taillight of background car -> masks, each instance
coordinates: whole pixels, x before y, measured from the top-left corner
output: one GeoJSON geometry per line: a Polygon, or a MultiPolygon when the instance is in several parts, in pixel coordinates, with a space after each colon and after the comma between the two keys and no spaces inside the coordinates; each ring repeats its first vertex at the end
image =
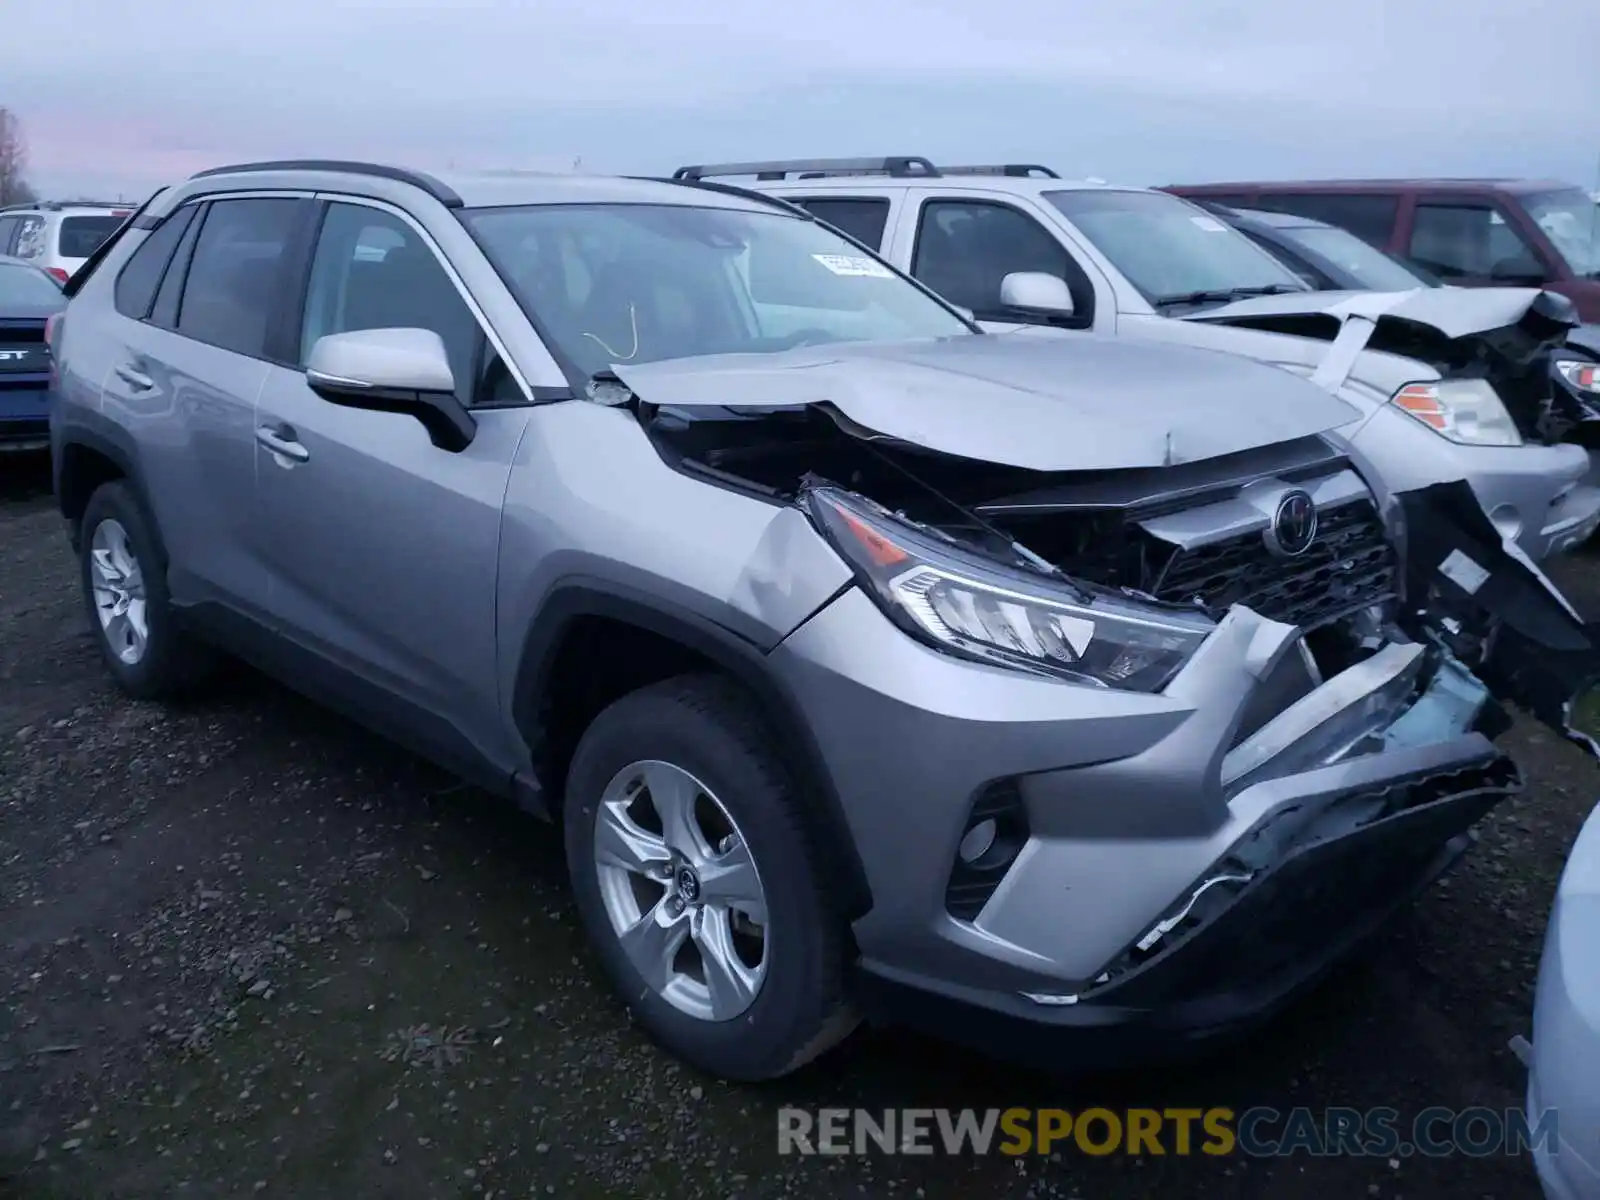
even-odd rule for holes
{"type": "Polygon", "coordinates": [[[64,286],[70,277],[68,272],[62,268],[58,267],[50,267],[46,269],[48,273],[64,286]]]}

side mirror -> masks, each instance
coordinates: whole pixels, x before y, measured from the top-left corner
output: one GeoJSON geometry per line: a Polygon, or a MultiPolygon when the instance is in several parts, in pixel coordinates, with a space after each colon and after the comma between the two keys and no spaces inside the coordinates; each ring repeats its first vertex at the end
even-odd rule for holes
{"type": "Polygon", "coordinates": [[[388,328],[352,331],[320,337],[313,346],[307,363],[306,378],[310,388],[328,402],[352,408],[409,415],[421,422],[435,445],[454,453],[468,448],[476,434],[476,421],[455,395],[455,382],[442,339],[434,331],[416,328],[388,328]]]}
{"type": "Polygon", "coordinates": [[[1012,272],[1001,280],[1000,298],[1001,308],[1026,314],[1051,318],[1069,318],[1074,314],[1075,308],[1070,289],[1062,278],[1043,272],[1012,272]]]}

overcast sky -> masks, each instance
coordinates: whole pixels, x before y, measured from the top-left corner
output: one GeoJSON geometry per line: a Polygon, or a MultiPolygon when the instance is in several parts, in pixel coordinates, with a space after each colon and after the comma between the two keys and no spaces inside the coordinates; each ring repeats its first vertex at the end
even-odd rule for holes
{"type": "Polygon", "coordinates": [[[782,156],[911,153],[949,161],[1042,160],[1066,174],[1140,183],[1363,174],[1486,173],[1553,176],[1594,188],[1600,163],[1600,0],[942,0],[663,0],[269,0],[261,6],[181,0],[54,0],[6,5],[4,56],[0,101],[20,116],[30,140],[33,182],[43,193],[141,194],[207,165],[269,157],[366,157],[427,168],[513,167],[658,172],[685,162],[782,156]]]}

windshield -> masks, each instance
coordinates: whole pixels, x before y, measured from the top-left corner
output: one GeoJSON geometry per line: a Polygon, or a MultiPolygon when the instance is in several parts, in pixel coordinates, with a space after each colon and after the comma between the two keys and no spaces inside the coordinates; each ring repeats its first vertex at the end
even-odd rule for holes
{"type": "Polygon", "coordinates": [[[598,204],[466,210],[461,216],[506,282],[566,359],[586,377],[615,364],[737,352],[773,352],[808,344],[926,338],[973,333],[962,319],[903,277],[818,223],[782,213],[665,205],[598,204]]]}
{"type": "Polygon", "coordinates": [[[1231,296],[1307,290],[1306,285],[1274,258],[1218,218],[1169,193],[1079,190],[1049,192],[1044,194],[1153,305],[1228,300],[1231,296]]]}
{"type": "Polygon", "coordinates": [[[6,308],[11,305],[35,307],[64,306],[65,300],[59,288],[50,277],[31,267],[0,263],[0,316],[4,316],[6,308]]]}
{"type": "Polygon", "coordinates": [[[86,258],[122,224],[123,216],[110,215],[106,216],[74,216],[64,218],[61,223],[58,241],[60,256],[67,258],[86,258]]]}
{"type": "Polygon", "coordinates": [[[1438,285],[1419,275],[1347,230],[1324,226],[1279,227],[1278,232],[1290,241],[1331,262],[1357,279],[1363,287],[1376,291],[1399,291],[1438,285]]]}
{"type": "Polygon", "coordinates": [[[1524,207],[1566,261],[1575,275],[1600,279],[1600,206],[1581,189],[1571,188],[1549,192],[1529,194],[1523,198],[1524,207]]]}

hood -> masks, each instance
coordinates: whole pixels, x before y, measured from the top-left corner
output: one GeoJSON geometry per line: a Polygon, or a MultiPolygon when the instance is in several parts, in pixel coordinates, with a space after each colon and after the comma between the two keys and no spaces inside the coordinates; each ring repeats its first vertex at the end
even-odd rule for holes
{"type": "Polygon", "coordinates": [[[1564,305],[1542,289],[1488,287],[1484,288],[1421,288],[1406,292],[1322,291],[1250,298],[1184,317],[1189,320],[1246,324],[1259,319],[1299,316],[1333,317],[1343,324],[1351,317],[1360,317],[1374,323],[1385,320],[1402,321],[1424,326],[1452,339],[1494,331],[1532,319],[1551,338],[1577,324],[1571,315],[1563,316],[1564,305]]]}
{"type": "Polygon", "coordinates": [[[770,354],[728,355],[613,366],[612,372],[640,401],[666,408],[723,407],[738,410],[817,405],[856,429],[954,456],[1041,471],[1105,470],[1158,467],[1198,461],[1323,433],[1358,418],[1350,405],[1285,372],[1241,357],[1206,350],[1090,337],[1034,340],[972,335],[902,343],[845,343],[770,354]]]}

